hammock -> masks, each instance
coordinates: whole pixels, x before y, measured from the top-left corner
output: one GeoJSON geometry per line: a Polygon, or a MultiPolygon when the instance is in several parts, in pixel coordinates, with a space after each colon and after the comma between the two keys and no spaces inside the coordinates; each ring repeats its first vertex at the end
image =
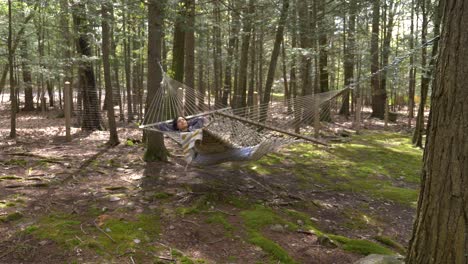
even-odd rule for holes
{"type": "Polygon", "coordinates": [[[294,98],[288,101],[257,105],[234,109],[217,104],[212,104],[210,97],[201,92],[174,80],[164,73],[161,86],[152,98],[140,128],[163,133],[178,143],[182,148],[186,162],[201,165],[208,165],[231,161],[243,161],[256,160],[269,153],[294,142],[307,140],[316,144],[327,144],[315,138],[293,132],[302,125],[311,123],[316,118],[329,114],[331,106],[330,100],[336,97],[346,89],[333,91],[294,98]],[[202,118],[203,126],[193,128],[187,133],[176,131],[172,126],[172,119],[183,115],[189,122],[202,118]]]}

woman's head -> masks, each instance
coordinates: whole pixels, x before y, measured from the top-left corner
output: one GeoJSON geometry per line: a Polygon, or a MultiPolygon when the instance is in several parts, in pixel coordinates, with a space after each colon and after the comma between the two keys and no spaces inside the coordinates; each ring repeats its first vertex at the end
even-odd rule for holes
{"type": "Polygon", "coordinates": [[[178,117],[173,120],[173,126],[174,130],[185,131],[189,130],[188,129],[188,124],[187,120],[183,117],[178,117]]]}

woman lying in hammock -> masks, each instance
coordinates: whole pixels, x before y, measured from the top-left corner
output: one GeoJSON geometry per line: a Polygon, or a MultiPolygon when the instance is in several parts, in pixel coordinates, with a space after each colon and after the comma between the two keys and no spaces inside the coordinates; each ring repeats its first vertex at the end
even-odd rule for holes
{"type": "Polygon", "coordinates": [[[157,130],[164,132],[192,132],[197,129],[203,128],[205,126],[207,122],[205,118],[201,117],[195,117],[188,120],[184,117],[180,116],[175,118],[172,122],[168,122],[160,123],[156,125],[157,130]]]}

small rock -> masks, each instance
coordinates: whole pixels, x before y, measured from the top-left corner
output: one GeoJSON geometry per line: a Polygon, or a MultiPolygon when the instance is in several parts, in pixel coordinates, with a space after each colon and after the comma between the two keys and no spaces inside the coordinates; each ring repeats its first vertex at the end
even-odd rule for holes
{"type": "Polygon", "coordinates": [[[297,220],[297,224],[301,226],[305,224],[304,223],[302,220],[297,220]]]}
{"type": "Polygon", "coordinates": [[[311,217],[310,220],[317,222],[319,221],[317,218],[313,217],[311,217]]]}
{"type": "Polygon", "coordinates": [[[121,200],[121,198],[116,196],[111,196],[109,200],[112,202],[119,201],[121,200]]]}
{"type": "Polygon", "coordinates": [[[38,243],[42,246],[46,245],[48,242],[49,241],[44,240],[42,241],[41,241],[38,243]]]}
{"type": "Polygon", "coordinates": [[[369,255],[364,258],[360,259],[353,264],[404,264],[404,262],[398,256],[386,255],[370,254],[372,255],[369,255]]]}
{"type": "Polygon", "coordinates": [[[176,228],[172,225],[170,225],[169,228],[170,230],[174,230],[176,228]]]}
{"type": "Polygon", "coordinates": [[[132,240],[135,242],[133,243],[139,244],[141,241],[142,240],[136,239],[132,240]]]}
{"type": "Polygon", "coordinates": [[[37,206],[36,207],[35,205],[34,210],[36,210],[36,211],[41,209],[41,207],[37,206]]]}
{"type": "Polygon", "coordinates": [[[111,229],[110,228],[106,228],[105,231],[109,233],[110,231],[111,233],[111,229]]]}
{"type": "Polygon", "coordinates": [[[270,226],[270,230],[277,232],[284,232],[284,228],[283,226],[279,224],[275,224],[275,225],[270,226]]]}
{"type": "Polygon", "coordinates": [[[324,246],[327,247],[332,248],[336,248],[338,245],[332,240],[327,236],[322,236],[318,238],[318,242],[319,244],[324,246]]]}

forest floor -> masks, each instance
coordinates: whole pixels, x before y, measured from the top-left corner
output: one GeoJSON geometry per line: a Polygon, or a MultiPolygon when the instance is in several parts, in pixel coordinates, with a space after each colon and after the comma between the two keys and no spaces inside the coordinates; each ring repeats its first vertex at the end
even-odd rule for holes
{"type": "MultiPolygon", "coordinates": [[[[411,146],[409,133],[404,130],[402,124],[393,124],[385,131],[383,124],[373,119],[366,119],[361,135],[352,134],[345,142],[335,143],[328,147],[320,147],[304,143],[289,146],[256,162],[238,163],[227,163],[206,168],[190,167],[186,169],[179,157],[171,158],[170,162],[144,162],[140,131],[134,125],[119,123],[120,145],[110,148],[105,144],[109,133],[98,131],[87,134],[74,127],[72,142],[65,142],[63,121],[54,110],[47,113],[18,113],[18,140],[9,140],[9,112],[4,104],[0,110],[0,263],[321,263],[351,263],[370,253],[404,255],[405,247],[410,237],[418,193],[422,151],[411,146]]],[[[167,145],[171,148],[175,145],[168,141],[167,145]]]]}

